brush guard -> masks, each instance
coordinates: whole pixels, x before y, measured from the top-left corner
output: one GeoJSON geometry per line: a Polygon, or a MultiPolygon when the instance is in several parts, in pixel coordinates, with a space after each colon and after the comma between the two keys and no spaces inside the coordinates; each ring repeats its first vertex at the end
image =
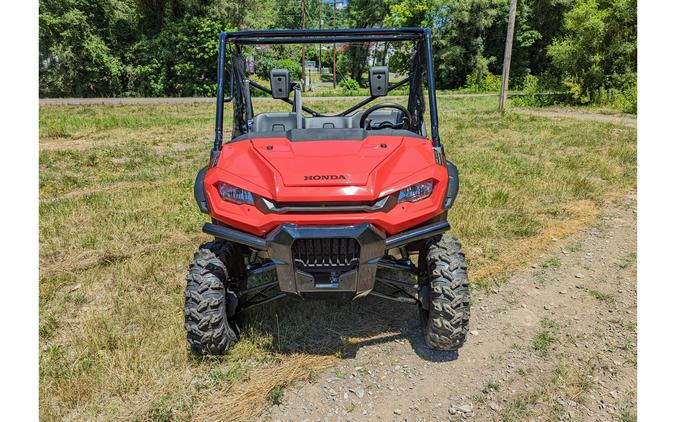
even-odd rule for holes
{"type": "Polygon", "coordinates": [[[371,294],[375,296],[406,303],[419,303],[418,293],[410,293],[405,287],[417,289],[416,285],[378,276],[377,269],[382,268],[416,274],[418,269],[408,259],[396,260],[385,254],[387,250],[399,248],[413,242],[439,235],[451,227],[446,220],[419,227],[390,237],[369,223],[339,226],[299,226],[292,224],[282,224],[265,238],[255,236],[214,224],[205,224],[203,231],[216,237],[247,246],[253,249],[267,251],[270,259],[263,264],[247,269],[246,278],[276,269],[278,280],[240,291],[242,309],[264,304],[280,298],[287,294],[305,299],[316,297],[339,297],[353,299],[371,294]],[[395,290],[389,294],[373,291],[376,282],[395,290]],[[278,286],[280,294],[271,293],[278,286]]]}

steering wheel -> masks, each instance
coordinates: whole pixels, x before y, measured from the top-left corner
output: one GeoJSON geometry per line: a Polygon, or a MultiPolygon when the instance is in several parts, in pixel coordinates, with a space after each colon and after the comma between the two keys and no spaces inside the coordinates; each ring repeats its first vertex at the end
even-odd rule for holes
{"type": "Polygon", "coordinates": [[[382,129],[386,128],[399,129],[410,129],[412,120],[411,114],[407,108],[397,103],[386,102],[374,105],[363,112],[360,121],[360,127],[366,129],[382,129]],[[368,118],[374,111],[385,108],[392,108],[400,111],[405,114],[401,123],[395,123],[387,121],[384,121],[375,125],[371,126],[370,121],[368,118]]]}

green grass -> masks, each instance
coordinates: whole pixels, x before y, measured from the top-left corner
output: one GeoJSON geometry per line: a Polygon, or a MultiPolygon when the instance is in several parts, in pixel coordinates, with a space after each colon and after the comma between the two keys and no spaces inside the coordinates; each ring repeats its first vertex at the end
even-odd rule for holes
{"type": "Polygon", "coordinates": [[[483,404],[486,400],[485,396],[481,393],[474,394],[476,395],[471,396],[472,401],[483,404]]]}
{"type": "Polygon", "coordinates": [[[279,387],[274,387],[268,394],[267,398],[269,402],[273,405],[279,405],[283,402],[284,392],[283,388],[279,387]]]}
{"type": "Polygon", "coordinates": [[[535,336],[532,342],[532,347],[535,352],[541,356],[547,356],[551,347],[556,340],[557,324],[553,321],[545,318],[541,322],[541,328],[535,336]]]}
{"type": "Polygon", "coordinates": [[[561,264],[561,262],[559,258],[554,256],[549,258],[541,265],[545,268],[559,268],[561,264]]]}
{"type": "Polygon", "coordinates": [[[623,410],[620,416],[620,421],[623,422],[637,422],[637,415],[635,411],[630,409],[625,409],[627,410],[623,410]]]}
{"type": "Polygon", "coordinates": [[[500,386],[497,382],[493,381],[488,381],[486,385],[483,390],[483,392],[487,394],[488,393],[492,391],[494,392],[498,392],[500,390],[500,386]]]}
{"type": "Polygon", "coordinates": [[[615,297],[611,294],[602,292],[595,290],[589,290],[589,294],[599,301],[605,302],[609,304],[614,304],[615,302],[615,297]]]}
{"type": "Polygon", "coordinates": [[[637,254],[635,253],[631,253],[623,259],[617,266],[621,269],[625,269],[633,266],[636,265],[637,261],[637,254]]]}
{"type": "MultiPolygon", "coordinates": [[[[140,419],[181,420],[207,417],[226,407],[234,418],[253,419],[271,391],[297,379],[306,379],[339,359],[348,358],[374,335],[387,335],[405,319],[417,317],[414,309],[371,299],[351,304],[281,302],[254,314],[242,340],[223,358],[197,358],[189,353],[184,338],[182,309],[185,270],[197,246],[209,238],[199,230],[207,218],[199,212],[192,197],[192,185],[197,170],[206,164],[212,141],[214,106],[190,105],[43,107],[40,114],[40,409],[42,420],[140,419]]],[[[636,167],[636,129],[602,123],[495,113],[496,97],[472,98],[439,98],[441,133],[447,156],[460,167],[461,192],[449,216],[455,234],[462,240],[470,266],[470,277],[477,288],[490,286],[552,246],[551,237],[563,238],[592,222],[600,208],[615,195],[634,190],[636,167]]],[[[314,100],[311,105],[321,110],[337,109],[352,102],[314,100]]],[[[256,106],[259,112],[273,103],[256,106]]]]}

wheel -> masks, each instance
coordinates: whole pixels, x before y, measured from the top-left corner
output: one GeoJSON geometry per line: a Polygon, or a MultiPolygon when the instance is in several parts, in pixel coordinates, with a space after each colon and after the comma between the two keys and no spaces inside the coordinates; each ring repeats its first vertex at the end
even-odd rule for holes
{"type": "Polygon", "coordinates": [[[419,306],[420,316],[425,342],[429,348],[446,351],[453,351],[459,349],[465,341],[468,332],[470,311],[470,295],[466,260],[459,241],[453,237],[443,236],[440,241],[430,241],[425,249],[420,252],[419,266],[421,271],[418,277],[419,290],[421,302],[419,306]]]}
{"type": "Polygon", "coordinates": [[[237,245],[223,241],[213,241],[201,245],[195,254],[194,259],[190,266],[186,279],[185,302],[184,308],[185,314],[185,326],[188,342],[192,350],[199,354],[222,354],[238,340],[239,330],[233,319],[237,309],[238,304],[234,280],[243,274],[244,263],[242,255],[237,245]]]}

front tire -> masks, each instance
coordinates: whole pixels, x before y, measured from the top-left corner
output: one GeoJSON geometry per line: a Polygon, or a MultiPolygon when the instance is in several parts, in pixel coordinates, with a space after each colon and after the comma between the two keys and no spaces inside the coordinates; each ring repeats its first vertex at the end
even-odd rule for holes
{"type": "Polygon", "coordinates": [[[426,344],[433,349],[445,351],[453,351],[458,349],[464,344],[468,332],[470,312],[470,294],[466,260],[459,241],[454,237],[443,236],[440,241],[430,241],[426,248],[420,253],[419,265],[420,269],[419,280],[421,303],[419,307],[421,323],[426,344]]]}
{"type": "Polygon", "coordinates": [[[237,305],[237,297],[232,284],[233,278],[239,276],[243,270],[243,259],[237,245],[223,241],[215,241],[202,244],[197,251],[191,264],[186,278],[185,301],[184,309],[185,313],[185,326],[188,342],[192,350],[197,353],[203,355],[209,354],[218,355],[222,354],[238,340],[239,329],[232,319],[235,315],[237,305]]]}

